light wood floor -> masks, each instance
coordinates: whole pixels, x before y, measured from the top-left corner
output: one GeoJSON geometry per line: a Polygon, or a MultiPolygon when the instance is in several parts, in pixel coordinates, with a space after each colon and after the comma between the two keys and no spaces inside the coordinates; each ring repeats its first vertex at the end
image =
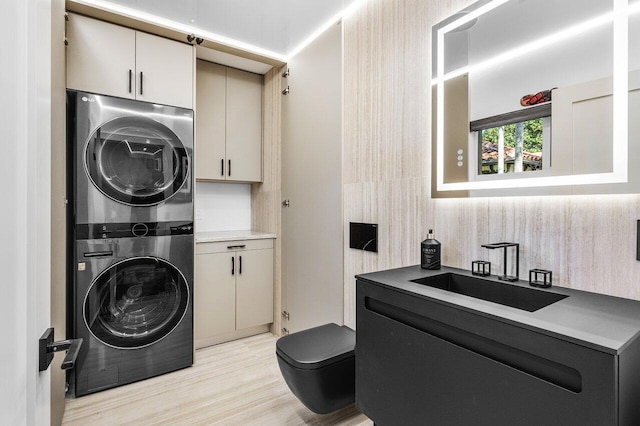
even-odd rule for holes
{"type": "Polygon", "coordinates": [[[305,408],[292,394],[283,380],[278,367],[275,352],[276,338],[269,333],[198,350],[193,367],[132,384],[67,401],[63,424],[68,425],[235,425],[318,425],[372,425],[371,421],[352,406],[328,415],[316,415],[305,408]]]}

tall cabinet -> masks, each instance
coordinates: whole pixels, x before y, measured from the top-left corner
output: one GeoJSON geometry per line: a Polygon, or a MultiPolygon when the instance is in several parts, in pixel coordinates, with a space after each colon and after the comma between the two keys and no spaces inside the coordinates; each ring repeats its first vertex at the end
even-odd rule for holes
{"type": "Polygon", "coordinates": [[[217,181],[256,182],[262,181],[262,96],[263,76],[197,59],[196,72],[196,108],[197,112],[196,127],[197,152],[196,157],[196,178],[200,180],[217,181]]]}

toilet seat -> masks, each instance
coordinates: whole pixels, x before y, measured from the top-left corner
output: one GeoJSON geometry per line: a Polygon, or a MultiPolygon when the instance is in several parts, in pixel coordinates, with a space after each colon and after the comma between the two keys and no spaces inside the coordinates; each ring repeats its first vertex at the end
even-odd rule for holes
{"type": "Polygon", "coordinates": [[[354,356],[355,340],[355,332],[346,326],[341,326],[331,323],[282,337],[276,342],[276,353],[292,366],[302,369],[317,369],[354,356]]]}

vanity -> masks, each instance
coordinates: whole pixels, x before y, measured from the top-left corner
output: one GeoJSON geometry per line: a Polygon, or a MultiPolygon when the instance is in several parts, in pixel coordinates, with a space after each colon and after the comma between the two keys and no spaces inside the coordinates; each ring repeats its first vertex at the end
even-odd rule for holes
{"type": "Polygon", "coordinates": [[[566,288],[534,289],[525,281],[506,283],[493,276],[479,278],[464,270],[446,267],[433,272],[414,266],[356,276],[356,406],[378,425],[640,425],[640,302],[566,288]]]}

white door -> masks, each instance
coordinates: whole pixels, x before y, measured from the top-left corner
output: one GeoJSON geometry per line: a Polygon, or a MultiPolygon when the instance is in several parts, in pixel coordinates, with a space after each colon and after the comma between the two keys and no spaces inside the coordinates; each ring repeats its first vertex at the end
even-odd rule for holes
{"type": "Polygon", "coordinates": [[[0,389],[0,409],[3,424],[20,425],[48,425],[50,421],[50,371],[38,372],[38,339],[50,323],[50,202],[51,102],[51,3],[38,0],[25,0],[3,4],[3,12],[7,18],[0,28],[0,45],[5,58],[0,86],[0,123],[3,135],[2,148],[4,160],[0,169],[2,183],[0,218],[5,225],[0,232],[0,267],[2,271],[2,308],[0,314],[4,340],[9,344],[0,353],[0,375],[2,382],[0,389]]]}
{"type": "Polygon", "coordinates": [[[342,139],[342,39],[341,24],[332,27],[288,62],[290,75],[282,84],[290,86],[290,93],[283,98],[282,199],[290,199],[290,207],[282,207],[282,233],[283,309],[289,312],[290,319],[282,323],[291,333],[330,322],[343,324],[343,250],[341,157],[342,139]]]}

